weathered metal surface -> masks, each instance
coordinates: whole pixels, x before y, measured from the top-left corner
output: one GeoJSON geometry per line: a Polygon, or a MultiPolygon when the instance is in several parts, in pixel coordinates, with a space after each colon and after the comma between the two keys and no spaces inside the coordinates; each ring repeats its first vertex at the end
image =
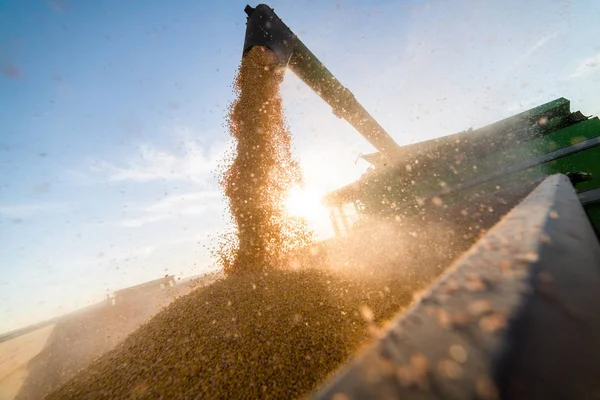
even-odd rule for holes
{"type": "Polygon", "coordinates": [[[379,338],[344,369],[314,398],[321,399],[492,399],[496,398],[527,399],[592,398],[600,393],[600,293],[600,246],[572,185],[564,175],[555,175],[548,178],[494,227],[466,253],[405,313],[397,318],[379,338]]]}
{"type": "Polygon", "coordinates": [[[580,193],[579,194],[578,196],[583,206],[584,206],[595,203],[600,202],[600,188],[596,189],[595,189],[580,193]]]}

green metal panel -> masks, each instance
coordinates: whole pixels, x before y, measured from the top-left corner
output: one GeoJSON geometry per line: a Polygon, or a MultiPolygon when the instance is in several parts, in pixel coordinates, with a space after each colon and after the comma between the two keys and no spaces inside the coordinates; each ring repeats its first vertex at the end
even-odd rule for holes
{"type": "Polygon", "coordinates": [[[600,235],[600,203],[595,203],[589,205],[585,207],[586,212],[593,226],[595,227],[596,233],[600,235]]]}
{"type": "MultiPolygon", "coordinates": [[[[600,177],[600,161],[600,145],[592,148],[542,164],[506,175],[467,189],[456,191],[448,195],[443,196],[443,203],[449,206],[474,199],[478,196],[488,195],[497,191],[539,180],[547,176],[557,173],[565,174],[570,172],[579,171],[590,173],[594,176],[600,177]]],[[[393,182],[376,181],[367,186],[360,197],[361,201],[365,204],[369,213],[395,214],[400,210],[402,214],[407,216],[416,213],[420,207],[408,206],[417,198],[427,199],[431,193],[438,192],[443,188],[430,180],[428,182],[412,185],[408,187],[394,186],[393,182]]],[[[576,185],[577,191],[584,191],[600,187],[600,178],[576,185]]],[[[593,126],[600,127],[600,121],[595,120],[593,126]]],[[[487,168],[484,172],[496,172],[487,168]]],[[[600,135],[600,128],[595,133],[600,135]]],[[[483,175],[480,171],[477,176],[483,175]]],[[[506,164],[501,164],[498,169],[506,164]]],[[[586,134],[590,134],[589,130],[586,134]]]]}
{"type": "Polygon", "coordinates": [[[552,173],[565,173],[575,171],[581,171],[590,173],[596,178],[591,181],[578,184],[576,187],[577,192],[589,190],[600,187],[600,147],[594,147],[594,148],[563,158],[544,164],[548,171],[552,173]]]}
{"type": "MultiPolygon", "coordinates": [[[[558,173],[566,173],[576,171],[582,171],[600,177],[600,158],[600,147],[596,147],[562,158],[505,176],[499,179],[491,181],[467,190],[454,193],[443,200],[449,204],[461,202],[479,195],[483,195],[492,193],[498,190],[528,182],[539,180],[546,176],[558,173]]],[[[600,179],[596,179],[589,182],[585,182],[577,185],[575,189],[579,192],[600,187],[600,179]]]]}
{"type": "Polygon", "coordinates": [[[522,161],[537,155],[546,154],[555,150],[582,142],[587,139],[600,136],[600,121],[597,117],[564,128],[548,134],[526,143],[520,144],[503,152],[499,152],[488,157],[478,169],[482,172],[487,172],[510,163],[522,161]]]}
{"type": "MultiPolygon", "coordinates": [[[[520,162],[532,157],[543,154],[581,142],[587,139],[600,136],[600,121],[597,117],[561,129],[528,142],[517,143],[511,148],[493,154],[481,160],[466,160],[459,165],[450,165],[444,170],[434,172],[432,176],[420,179],[413,189],[415,193],[421,192],[425,193],[445,185],[451,186],[461,182],[465,182],[476,177],[497,171],[508,165],[520,162]]],[[[556,172],[566,173],[574,170],[564,170],[556,172]]]]}
{"type": "MultiPolygon", "coordinates": [[[[600,145],[597,140],[600,136],[600,121],[597,117],[581,121],[580,116],[571,114],[569,100],[562,98],[472,132],[466,132],[409,146],[413,152],[410,165],[398,164],[392,168],[376,169],[342,191],[343,202],[358,200],[364,207],[364,214],[380,217],[426,215],[438,213],[446,209],[455,211],[482,205],[482,210],[495,207],[483,207],[486,202],[510,194],[513,201],[547,176],[558,173],[583,172],[592,174],[596,179],[575,185],[578,192],[600,188],[600,145]],[[475,136],[484,147],[471,147],[475,136]]],[[[600,212],[597,205],[589,205],[586,209],[597,230],[600,223],[600,212]]]]}

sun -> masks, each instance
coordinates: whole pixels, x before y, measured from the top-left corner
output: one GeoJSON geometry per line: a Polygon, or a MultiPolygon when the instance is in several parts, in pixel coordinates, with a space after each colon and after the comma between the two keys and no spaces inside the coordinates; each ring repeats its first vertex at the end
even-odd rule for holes
{"type": "Polygon", "coordinates": [[[328,209],[321,203],[322,194],[315,190],[307,187],[293,186],[285,202],[285,207],[290,216],[302,218],[306,220],[309,225],[317,223],[328,218],[328,209]]]}

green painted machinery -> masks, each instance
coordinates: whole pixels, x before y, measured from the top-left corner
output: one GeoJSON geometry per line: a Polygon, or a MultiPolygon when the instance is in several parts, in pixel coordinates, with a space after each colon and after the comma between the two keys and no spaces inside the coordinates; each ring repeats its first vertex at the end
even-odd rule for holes
{"type": "Polygon", "coordinates": [[[369,220],[400,220],[434,214],[445,220],[463,221],[477,232],[488,228],[546,177],[557,173],[568,174],[596,231],[600,230],[600,119],[587,117],[578,111],[572,112],[569,100],[560,98],[485,127],[406,146],[400,148],[400,156],[394,159],[387,158],[378,153],[362,156],[373,165],[359,180],[328,195],[325,202],[332,208],[331,218],[337,233],[343,235],[355,225],[359,226],[369,220]]]}

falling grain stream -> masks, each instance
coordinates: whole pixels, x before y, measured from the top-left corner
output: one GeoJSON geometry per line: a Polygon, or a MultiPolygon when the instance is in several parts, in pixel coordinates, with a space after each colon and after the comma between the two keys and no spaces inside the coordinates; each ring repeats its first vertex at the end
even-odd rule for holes
{"type": "Polygon", "coordinates": [[[234,160],[222,177],[221,184],[227,197],[230,209],[237,228],[237,243],[226,243],[222,250],[224,269],[228,274],[268,270],[281,265],[286,254],[292,249],[308,244],[311,239],[311,234],[301,220],[286,217],[284,201],[292,185],[301,181],[300,169],[291,152],[291,137],[285,122],[279,88],[283,78],[284,69],[277,64],[275,55],[267,48],[255,46],[244,58],[234,84],[236,99],[230,107],[229,121],[229,131],[236,144],[234,160]]]}

